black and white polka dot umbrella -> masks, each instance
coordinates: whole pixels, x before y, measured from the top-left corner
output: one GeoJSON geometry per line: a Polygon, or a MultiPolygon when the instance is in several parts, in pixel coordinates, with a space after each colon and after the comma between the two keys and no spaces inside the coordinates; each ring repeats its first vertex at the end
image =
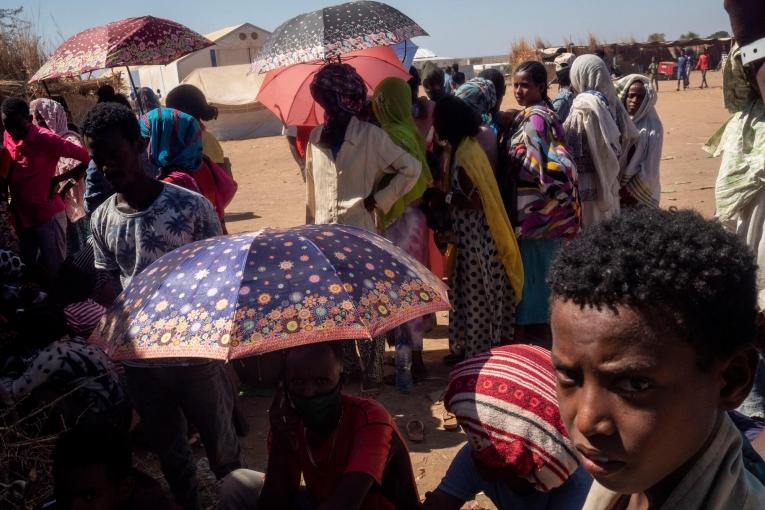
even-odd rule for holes
{"type": "Polygon", "coordinates": [[[380,2],[372,1],[355,1],[325,8],[298,16],[289,20],[276,28],[253,62],[253,69],[257,72],[262,73],[285,66],[317,60],[331,60],[345,53],[378,46],[392,45],[414,37],[428,35],[418,24],[395,8],[380,2]]]}

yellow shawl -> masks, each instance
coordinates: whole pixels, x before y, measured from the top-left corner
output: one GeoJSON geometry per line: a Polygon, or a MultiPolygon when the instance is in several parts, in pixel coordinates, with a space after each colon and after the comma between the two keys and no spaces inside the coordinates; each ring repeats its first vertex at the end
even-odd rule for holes
{"type": "Polygon", "coordinates": [[[472,183],[478,189],[489,228],[497,248],[499,257],[504,266],[514,291],[516,305],[521,301],[524,282],[524,272],[519,248],[513,228],[508,217],[500,194],[495,176],[484,151],[473,137],[467,137],[460,144],[456,152],[456,163],[464,169],[472,183]]]}

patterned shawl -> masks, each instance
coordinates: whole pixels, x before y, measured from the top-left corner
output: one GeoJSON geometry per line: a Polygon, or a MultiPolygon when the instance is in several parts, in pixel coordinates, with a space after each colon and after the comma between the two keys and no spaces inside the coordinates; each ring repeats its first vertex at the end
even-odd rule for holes
{"type": "Polygon", "coordinates": [[[516,119],[519,128],[512,137],[508,155],[516,170],[518,223],[516,231],[519,238],[536,239],[556,239],[573,237],[581,231],[581,206],[577,189],[576,167],[566,147],[565,132],[555,112],[544,106],[532,106],[523,110],[516,119]]]}
{"type": "Polygon", "coordinates": [[[463,100],[474,110],[480,115],[484,123],[492,128],[496,132],[490,113],[496,105],[497,99],[496,90],[494,84],[488,79],[477,77],[468,81],[458,88],[455,95],[463,100]]]}
{"type": "Polygon", "coordinates": [[[489,468],[514,471],[517,477],[527,480],[539,491],[549,491],[563,484],[579,466],[574,446],[570,441],[558,408],[556,392],[556,381],[550,352],[543,348],[527,345],[511,345],[495,348],[458,364],[451,373],[444,400],[447,410],[455,415],[466,434],[476,459],[489,468]]]}

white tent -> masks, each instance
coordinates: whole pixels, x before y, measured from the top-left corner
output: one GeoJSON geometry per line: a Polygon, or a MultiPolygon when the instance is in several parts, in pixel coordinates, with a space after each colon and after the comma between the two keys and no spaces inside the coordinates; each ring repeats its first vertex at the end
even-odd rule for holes
{"type": "Polygon", "coordinates": [[[438,57],[437,56],[436,53],[429,49],[421,47],[419,47],[416,52],[414,57],[414,61],[421,61],[430,60],[438,57]]]}
{"type": "Polygon", "coordinates": [[[183,83],[194,85],[205,94],[207,101],[218,108],[219,114],[216,120],[205,123],[208,130],[220,140],[236,140],[277,135],[281,134],[282,126],[279,120],[264,106],[256,100],[264,75],[250,73],[250,64],[197,68],[184,79],[183,83]]]}

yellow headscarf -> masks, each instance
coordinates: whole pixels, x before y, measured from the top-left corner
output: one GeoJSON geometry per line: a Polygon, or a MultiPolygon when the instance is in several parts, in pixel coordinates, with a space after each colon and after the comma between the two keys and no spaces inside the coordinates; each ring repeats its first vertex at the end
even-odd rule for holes
{"type": "MultiPolygon", "coordinates": [[[[372,103],[374,113],[381,126],[394,142],[405,150],[419,161],[421,165],[420,177],[414,187],[394,204],[388,213],[380,213],[379,217],[383,229],[387,228],[401,216],[407,206],[421,197],[431,182],[432,177],[426,157],[426,146],[423,138],[413,120],[411,112],[411,91],[409,85],[404,80],[394,77],[389,77],[380,82],[374,92],[372,103]]],[[[392,176],[387,176],[380,182],[379,189],[383,188],[389,183],[392,176]]]]}
{"type": "Polygon", "coordinates": [[[456,152],[456,163],[463,168],[474,185],[478,189],[489,228],[497,248],[499,255],[514,291],[515,304],[521,303],[524,281],[524,271],[519,248],[514,231],[506,212],[493,171],[485,153],[476,140],[471,137],[467,137],[460,144],[456,152]]]}

